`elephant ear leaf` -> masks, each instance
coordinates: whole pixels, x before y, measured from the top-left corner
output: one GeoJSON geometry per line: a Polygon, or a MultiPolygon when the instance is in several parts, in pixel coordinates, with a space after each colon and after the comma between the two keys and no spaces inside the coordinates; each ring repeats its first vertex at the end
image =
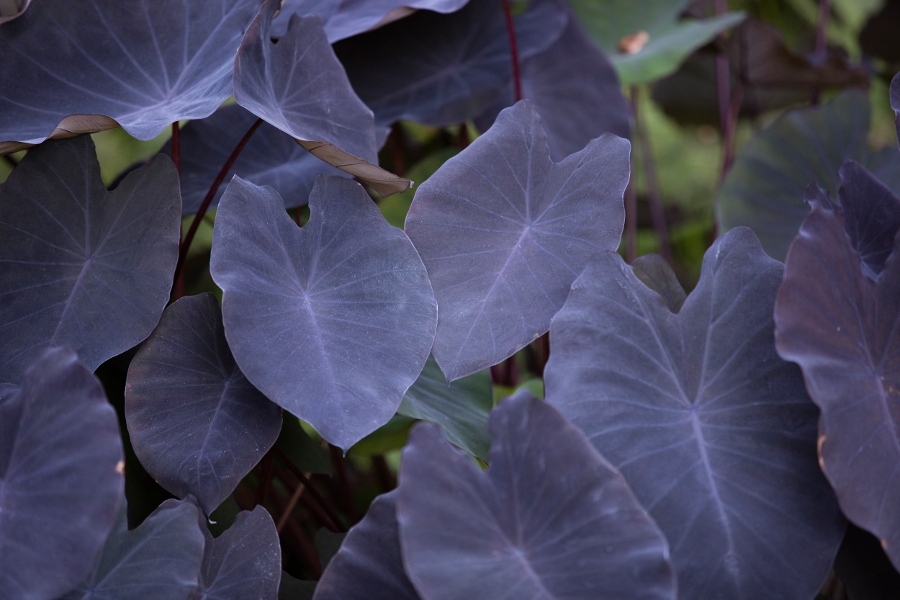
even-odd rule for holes
{"type": "Polygon", "coordinates": [[[568,299],[551,324],[551,354],[545,370],[546,401],[559,408],[624,475],[639,501],[647,508],[669,540],[682,597],[751,597],[761,588],[778,597],[813,597],[830,569],[846,527],[832,493],[815,460],[818,410],[808,397],[800,370],[778,357],[773,338],[773,307],[783,271],[782,265],[766,256],[750,229],[738,228],[719,238],[705,254],[700,281],[677,313],[657,282],[648,287],[638,276],[644,265],[632,268],[614,252],[600,253],[573,285],[568,299]],[[806,549],[801,558],[795,550],[802,545],[806,549]]]}
{"type": "Polygon", "coordinates": [[[821,408],[819,456],[822,468],[834,488],[843,513],[856,524],[875,535],[896,568],[900,568],[900,508],[894,500],[900,495],[900,481],[890,474],[900,471],[900,421],[896,409],[900,387],[900,244],[900,201],[860,166],[848,163],[842,170],[843,184],[840,191],[840,210],[815,209],[807,217],[789,251],[775,309],[777,347],[781,356],[801,366],[811,398],[821,408]]]}

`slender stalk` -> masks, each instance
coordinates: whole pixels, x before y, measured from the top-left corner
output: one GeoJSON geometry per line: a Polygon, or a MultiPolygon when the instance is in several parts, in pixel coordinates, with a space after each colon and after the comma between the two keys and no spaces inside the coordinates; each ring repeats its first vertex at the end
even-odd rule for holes
{"type": "MultiPolygon", "coordinates": [[[[725,33],[718,34],[718,51],[716,57],[716,76],[718,105],[720,120],[720,129],[723,133],[723,138],[726,130],[729,111],[729,101],[731,96],[730,87],[730,73],[728,57],[724,50],[725,46],[725,33]]],[[[727,0],[715,0],[715,11],[716,15],[723,15],[727,10],[727,0]]]]}
{"type": "Polygon", "coordinates": [[[394,173],[402,177],[405,172],[405,138],[400,122],[396,122],[393,126],[389,138],[389,143],[392,157],[394,173]]]}
{"type": "Polygon", "coordinates": [[[323,510],[328,519],[339,532],[345,532],[346,530],[338,517],[325,501],[315,488],[311,485],[310,481],[298,467],[292,463],[285,453],[279,447],[273,447],[276,454],[284,463],[293,475],[300,481],[323,510]]]}
{"type": "Polygon", "coordinates": [[[652,220],[658,243],[659,252],[670,265],[674,266],[667,228],[666,219],[661,199],[661,191],[649,136],[639,116],[638,87],[632,86],[631,96],[634,109],[634,118],[635,128],[638,138],[644,175],[647,186],[648,202],[652,220]]]}
{"type": "MultiPolygon", "coordinates": [[[[306,566],[309,567],[311,573],[315,578],[319,578],[323,570],[319,559],[317,550],[311,540],[311,536],[302,530],[296,521],[292,519],[288,519],[284,522],[289,534],[283,537],[283,541],[290,543],[295,553],[306,566]]],[[[273,499],[277,509],[283,514],[290,514],[288,507],[276,493],[273,497],[273,499]]],[[[281,538],[281,531],[279,528],[279,537],[281,538]]],[[[302,489],[301,485],[298,489],[302,489]]]]}
{"type": "Polygon", "coordinates": [[[387,463],[387,462],[382,454],[372,456],[372,465],[376,480],[384,493],[390,491],[396,487],[396,480],[387,463]]]}
{"type": "Polygon", "coordinates": [[[272,475],[272,452],[270,449],[262,459],[261,464],[262,470],[257,488],[255,499],[255,505],[263,505],[266,497],[268,495],[269,487],[272,475]]]}
{"type": "Polygon", "coordinates": [[[730,103],[728,115],[723,133],[723,156],[720,171],[719,183],[721,184],[731,167],[734,159],[735,134],[740,108],[742,103],[745,86],[742,80],[738,80],[734,88],[730,103]]]}
{"type": "Polygon", "coordinates": [[[511,10],[509,0],[503,0],[503,5],[509,37],[512,60],[513,75],[515,95],[515,102],[522,100],[522,90],[519,57],[516,37],[513,19],[511,10]]]}
{"type": "MultiPolygon", "coordinates": [[[[814,50],[814,55],[818,61],[824,62],[827,54],[827,28],[829,20],[831,4],[829,0],[820,0],[817,22],[815,43],[814,50]]],[[[812,90],[811,97],[811,103],[816,106],[819,102],[821,89],[816,85],[812,90]]]]}
{"type": "Polygon", "coordinates": [[[329,444],[329,450],[331,455],[336,477],[340,497],[345,511],[353,523],[357,522],[359,518],[354,506],[352,495],[347,476],[346,468],[339,448],[329,444]]]}
{"type": "MultiPolygon", "coordinates": [[[[340,531],[335,525],[319,503],[310,499],[310,494],[303,493],[299,498],[299,500],[307,510],[312,517],[318,522],[318,526],[324,527],[334,532],[340,531]]],[[[288,475],[289,471],[276,467],[275,471],[275,475],[289,490],[295,487],[293,481],[289,480],[288,475]]],[[[312,489],[311,484],[308,487],[298,480],[298,485],[306,489],[312,489]]]]}
{"type": "Polygon", "coordinates": [[[459,126],[459,133],[457,141],[458,149],[461,151],[466,149],[470,143],[467,124],[466,122],[462,122],[459,126]]]}
{"type": "Polygon", "coordinates": [[[262,119],[257,119],[237,145],[221,169],[202,202],[181,244],[174,279],[178,281],[182,273],[186,256],[200,224],[211,202],[232,166],[249,140],[262,123],[262,119]]]}
{"type": "Polygon", "coordinates": [[[180,174],[180,133],[179,122],[175,120],[172,124],[171,153],[171,159],[175,165],[176,171],[180,174]]]}
{"type": "Polygon", "coordinates": [[[276,531],[280,534],[289,519],[301,496],[306,488],[301,482],[295,489],[287,504],[283,509],[278,522],[276,525],[276,531]]]}

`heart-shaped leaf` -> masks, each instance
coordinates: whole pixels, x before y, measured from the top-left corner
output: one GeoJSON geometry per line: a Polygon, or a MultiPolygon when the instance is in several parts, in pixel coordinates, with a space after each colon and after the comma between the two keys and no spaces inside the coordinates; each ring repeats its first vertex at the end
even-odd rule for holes
{"type": "Polygon", "coordinates": [[[895,475],[900,469],[900,424],[895,407],[898,399],[900,355],[900,252],[896,235],[900,224],[900,199],[883,189],[874,195],[880,184],[861,168],[844,168],[844,179],[840,194],[842,211],[819,208],[810,212],[788,254],[785,276],[775,308],[777,346],[782,357],[801,365],[809,393],[821,410],[819,454],[822,468],[835,490],[843,512],[853,522],[876,535],[895,566],[900,566],[900,509],[896,500],[900,491],[900,482],[895,475]],[[884,260],[882,251],[869,252],[891,237],[892,253],[884,260]]]}
{"type": "Polygon", "coordinates": [[[53,141],[30,151],[0,189],[0,294],[0,381],[15,382],[27,366],[48,346],[66,345],[74,349],[90,371],[146,338],[156,325],[168,299],[177,258],[180,229],[180,200],[177,174],[169,158],[159,157],[128,175],[114,191],[108,192],[103,184],[92,141],[88,135],[73,139],[53,141]]]}
{"type": "Polygon", "coordinates": [[[455,12],[467,4],[470,0],[352,0],[348,2],[340,0],[285,0],[272,25],[272,36],[278,38],[284,35],[287,30],[290,16],[295,13],[301,16],[316,14],[322,19],[328,40],[332,43],[387,24],[408,15],[417,10],[426,10],[441,13],[455,12]]]}
{"type": "Polygon", "coordinates": [[[372,113],[355,94],[323,31],[321,18],[292,16],[287,33],[275,44],[269,38],[272,18],[281,6],[280,0],[267,0],[245,34],[234,62],[234,92],[237,103],[275,127],[290,135],[317,157],[363,180],[383,195],[405,190],[411,182],[386,171],[377,166],[375,125],[372,113]]]}
{"type": "Polygon", "coordinates": [[[398,410],[400,414],[440,425],[446,438],[460,448],[486,462],[490,443],[487,427],[489,414],[493,407],[492,382],[488,370],[482,371],[448,384],[436,361],[430,356],[424,368],[417,380],[407,392],[398,410]]]}
{"type": "Polygon", "coordinates": [[[547,331],[551,317],[562,307],[571,284],[597,250],[613,250],[619,245],[624,221],[623,195],[629,176],[629,141],[607,134],[590,142],[588,146],[559,163],[552,163],[540,120],[531,103],[525,99],[500,114],[494,126],[461,153],[447,161],[432,177],[419,187],[406,219],[406,230],[426,264],[440,310],[433,355],[450,381],[500,362],[547,331]]]}
{"type": "MultiPolygon", "coordinates": [[[[446,126],[463,122],[480,114],[500,96],[512,78],[512,66],[507,26],[501,0],[479,0],[454,13],[446,15],[424,11],[396,23],[342,42],[336,46],[337,55],[345,66],[354,89],[375,114],[376,123],[385,126],[402,119],[435,126],[446,126]],[[392,43],[398,39],[404,40],[403,44],[392,43]]],[[[544,1],[516,19],[517,42],[523,58],[543,50],[560,36],[568,15],[555,1],[544,1]]]]}
{"type": "Polygon", "coordinates": [[[0,597],[25,600],[55,598],[71,589],[86,576],[114,525],[119,506],[124,504],[123,451],[115,410],[107,401],[101,385],[68,349],[56,348],[45,351],[25,374],[17,391],[8,385],[0,394],[0,555],[0,597]]]}
{"type": "Polygon", "coordinates": [[[466,456],[454,450],[432,424],[417,424],[403,453],[397,509],[402,550],[407,572],[422,596],[431,600],[485,598],[507,598],[593,600],[600,598],[675,598],[675,580],[664,535],[635,499],[622,475],[594,450],[581,433],[550,406],[524,392],[503,401],[491,415],[491,468],[485,474],[466,456]]]}
{"type": "Polygon", "coordinates": [[[679,596],[685,598],[750,598],[765,590],[766,597],[812,598],[828,573],[846,525],[815,459],[817,410],[806,394],[801,374],[795,365],[779,360],[774,344],[772,310],[784,268],[765,255],[751,231],[741,227],[718,239],[705,256],[700,282],[676,315],[657,292],[645,286],[615,252],[600,253],[574,284],[564,308],[553,318],[551,355],[545,371],[547,398],[588,435],[594,446],[620,468],[637,496],[666,534],[678,578],[679,596]]]}
{"type": "Polygon", "coordinates": [[[204,551],[204,537],[197,525],[200,512],[193,502],[170,500],[164,502],[132,532],[128,530],[125,510],[121,510],[115,529],[109,537],[89,576],[74,590],[65,596],[62,600],[117,600],[125,598],[144,598],[156,600],[185,600],[197,589],[199,572],[204,551]]]}
{"type": "MultiPolygon", "coordinates": [[[[283,197],[287,208],[305,205],[316,177],[320,175],[350,177],[346,173],[318,159],[288,135],[264,122],[250,139],[224,180],[229,182],[235,174],[254,184],[271,186],[283,197]]],[[[208,118],[188,123],[180,131],[180,176],[183,216],[196,213],[209,189],[233,149],[256,120],[256,116],[237,105],[230,105],[220,109],[208,118]]],[[[224,186],[219,189],[210,206],[214,210],[224,190],[224,186]]],[[[171,153],[168,143],[164,152],[171,153]]]]}
{"type": "Polygon", "coordinates": [[[148,141],[175,121],[208,117],[231,93],[232,62],[244,30],[259,6],[259,0],[213,0],[200,4],[186,0],[135,0],[128,2],[42,0],[30,8],[24,15],[0,28],[0,56],[7,57],[0,75],[0,141],[15,141],[23,144],[0,144],[0,153],[11,152],[25,145],[39,143],[48,137],[64,137],[121,125],[132,136],[148,141]]]}
{"type": "Polygon", "coordinates": [[[239,482],[260,460],[275,442],[281,429],[281,410],[248,382],[239,369],[227,345],[218,302],[210,293],[182,298],[166,309],[157,327],[132,360],[125,391],[125,414],[132,445],[143,466],[156,481],[178,497],[195,496],[206,515],[211,514],[234,490],[239,482]]]}
{"type": "Polygon", "coordinates": [[[421,600],[406,574],[402,558],[396,513],[396,490],[375,499],[363,519],[349,531],[340,548],[329,563],[318,584],[313,600],[343,600],[353,598],[365,598],[369,600],[421,600]]]}
{"type": "Polygon", "coordinates": [[[900,152],[894,147],[872,152],[868,146],[870,108],[866,94],[858,90],[850,90],[841,93],[825,105],[794,110],[783,115],[755,136],[739,153],[721,188],[717,199],[719,228],[724,231],[743,224],[753,229],[767,253],[777,259],[783,259],[789,245],[809,211],[803,201],[805,187],[813,182],[825,189],[833,199],[837,197],[840,167],[847,160],[857,160],[871,171],[891,190],[900,190],[900,152]]]}
{"type": "Polygon", "coordinates": [[[362,187],[349,179],[319,178],[310,197],[310,222],[300,230],[283,209],[282,199],[270,188],[259,188],[235,177],[220,202],[213,242],[210,273],[223,291],[223,312],[227,340],[243,373],[267,397],[316,428],[326,440],[345,449],[387,422],[396,411],[405,392],[421,372],[434,338],[436,305],[424,265],[406,235],[387,223],[362,187]]]}
{"type": "Polygon", "coordinates": [[[194,597],[198,600],[277,600],[281,571],[281,550],[275,524],[265,508],[258,505],[252,510],[239,513],[230,528],[217,538],[213,537],[204,523],[205,519],[200,516],[200,527],[205,539],[205,545],[198,589],[194,597]]]}
{"type": "MultiPolygon", "coordinates": [[[[616,72],[607,58],[586,35],[583,28],[574,16],[570,16],[566,28],[555,43],[547,50],[523,61],[521,67],[521,81],[523,97],[532,101],[542,117],[552,160],[559,161],[582,149],[590,140],[608,132],[626,138],[630,135],[631,111],[621,92],[616,72]]],[[[500,110],[514,103],[513,89],[509,86],[504,96],[476,121],[476,125],[483,131],[490,127],[500,110]]]]}
{"type": "Polygon", "coordinates": [[[632,85],[654,80],[673,72],[695,50],[708,42],[719,33],[741,21],[744,17],[742,13],[731,13],[703,20],[689,19],[677,21],[688,5],[690,0],[649,0],[639,3],[634,3],[627,0],[570,0],[570,5],[594,40],[612,60],[624,85],[632,85]],[[646,36],[641,44],[633,46],[625,43],[629,37],[642,34],[646,36]]]}

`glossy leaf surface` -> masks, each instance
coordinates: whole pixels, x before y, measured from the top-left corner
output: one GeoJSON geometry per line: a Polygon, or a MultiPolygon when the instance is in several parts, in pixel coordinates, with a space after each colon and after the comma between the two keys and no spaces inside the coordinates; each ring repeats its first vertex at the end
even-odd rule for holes
{"type": "MultiPolygon", "coordinates": [[[[622,93],[616,73],[608,59],[587,36],[583,28],[574,16],[570,16],[563,32],[550,48],[523,61],[521,67],[522,97],[531,100],[542,119],[552,160],[559,161],[580,150],[594,138],[608,132],[627,139],[630,135],[631,123],[631,111],[622,93]]],[[[513,88],[509,85],[502,99],[476,120],[477,126],[485,132],[501,109],[514,104],[513,88]]]]}
{"type": "Polygon", "coordinates": [[[432,424],[418,424],[403,452],[397,508],[402,550],[409,578],[428,600],[487,598],[548,600],[565,598],[574,600],[675,598],[675,580],[663,534],[637,502],[622,475],[594,450],[586,438],[552,407],[524,392],[503,401],[491,415],[491,468],[484,474],[468,457],[452,449],[432,424]]]}
{"type": "Polygon", "coordinates": [[[115,410],[107,401],[101,385],[69,349],[56,348],[45,351],[25,374],[17,391],[7,385],[0,393],[0,559],[0,597],[24,600],[54,598],[70,590],[87,575],[95,558],[113,527],[120,505],[124,503],[123,452],[115,410]]]}
{"type": "Polygon", "coordinates": [[[301,17],[292,15],[288,32],[275,45],[269,38],[272,18],[280,6],[279,0],[268,0],[245,34],[234,64],[234,92],[237,103],[275,127],[290,135],[320,159],[364,180],[384,195],[406,189],[410,182],[377,167],[375,126],[372,113],[355,94],[323,31],[321,19],[317,16],[301,17]]]}
{"type": "Polygon", "coordinates": [[[275,524],[264,507],[258,505],[251,511],[243,511],[237,515],[234,523],[219,538],[213,538],[206,526],[204,517],[200,516],[200,525],[205,541],[202,566],[200,570],[199,588],[193,598],[197,600],[277,600],[281,574],[281,550],[275,524]]]}
{"type": "Polygon", "coordinates": [[[137,529],[129,531],[124,509],[117,522],[89,576],[74,590],[65,596],[63,600],[119,600],[123,598],[157,600],[184,600],[197,590],[199,573],[204,550],[204,537],[197,525],[200,512],[191,501],[165,500],[137,529]]]}
{"type": "MultiPolygon", "coordinates": [[[[336,50],[357,93],[374,112],[377,124],[388,125],[400,119],[436,126],[454,125],[479,115],[501,95],[513,76],[507,28],[501,0],[479,0],[454,13],[447,15],[424,11],[387,26],[338,44],[336,50]],[[393,42],[403,38],[403,45],[393,42]]],[[[516,19],[517,42],[522,59],[538,52],[558,38],[566,22],[567,14],[553,1],[544,1],[516,19]]]]}
{"type": "Polygon", "coordinates": [[[87,135],[69,140],[53,141],[31,151],[0,188],[0,331],[0,381],[16,382],[26,367],[48,346],[66,345],[76,350],[81,361],[91,370],[146,338],[156,325],[168,299],[177,256],[180,225],[180,203],[177,174],[170,160],[162,156],[129,174],[112,193],[102,183],[92,141],[87,135]]]}
{"type": "Polygon", "coordinates": [[[324,22],[324,28],[328,41],[332,43],[384,25],[400,18],[404,17],[417,10],[425,10],[442,13],[450,13],[458,10],[467,4],[470,0],[286,0],[280,12],[273,21],[272,30],[273,37],[281,37],[287,30],[290,15],[296,13],[302,16],[318,14],[324,22]]]}
{"type": "Polygon", "coordinates": [[[342,600],[352,598],[365,598],[369,600],[419,600],[419,596],[406,574],[403,565],[396,513],[396,490],[375,499],[362,521],[351,529],[340,548],[329,563],[317,586],[314,600],[342,600]]]}
{"type": "MultiPolygon", "coordinates": [[[[0,27],[0,55],[8,58],[0,75],[0,140],[36,144],[48,137],[65,136],[122,125],[128,133],[142,140],[152,139],[176,120],[208,117],[232,93],[231,78],[234,55],[244,31],[259,6],[259,0],[213,0],[202,4],[185,0],[130,0],[122,2],[43,0],[34,4],[23,16],[0,27]],[[67,119],[72,114],[82,118],[67,119]]],[[[0,143],[0,152],[13,150],[0,143]]]]}
{"type": "Polygon", "coordinates": [[[718,223],[723,231],[743,224],[753,229],[768,254],[781,261],[810,208],[803,202],[805,187],[815,182],[836,199],[839,185],[839,169],[846,159],[856,160],[871,171],[891,190],[900,190],[900,154],[895,147],[873,152],[868,149],[870,107],[865,93],[853,90],[843,92],[824,105],[794,110],[783,115],[749,141],[739,153],[718,194],[718,223]]]}
{"type": "Polygon", "coordinates": [[[568,300],[551,325],[552,354],[545,370],[547,401],[558,407],[625,476],[639,501],[648,509],[669,540],[681,598],[749,598],[763,592],[767,597],[812,598],[827,574],[842,537],[845,524],[815,458],[817,409],[807,396],[799,369],[779,359],[774,346],[772,310],[784,268],[764,254],[752,232],[742,227],[718,239],[706,254],[700,281],[676,315],[657,292],[646,287],[615,252],[600,253],[574,284],[568,300]]]}
{"type": "Polygon", "coordinates": [[[226,336],[239,366],[248,379],[270,399],[312,425],[328,441],[345,449],[389,420],[426,362],[434,337],[436,306],[425,268],[405,233],[387,224],[374,203],[357,183],[341,178],[319,178],[310,197],[310,222],[301,230],[284,211],[281,199],[269,188],[259,188],[236,178],[229,186],[220,204],[212,248],[211,274],[223,291],[223,308],[226,336]]]}
{"type": "Polygon", "coordinates": [[[440,426],[446,438],[455,445],[486,462],[490,443],[487,427],[489,414],[493,407],[492,385],[490,374],[487,370],[476,373],[448,384],[436,361],[430,356],[424,369],[412,387],[408,390],[398,410],[401,415],[431,422],[440,426]]]}
{"type": "Polygon", "coordinates": [[[717,34],[740,22],[743,18],[743,13],[730,13],[706,19],[686,19],[678,22],[679,15],[688,7],[689,0],[650,0],[637,4],[624,0],[615,0],[599,2],[592,0],[570,0],[570,4],[594,40],[610,57],[617,70],[623,85],[632,85],[651,81],[672,73],[695,50],[714,38],[717,34]],[[632,52],[619,51],[622,39],[640,32],[647,34],[647,40],[632,52]]]}
{"type": "Polygon", "coordinates": [[[526,99],[501,113],[493,127],[458,155],[450,159],[418,189],[406,219],[406,230],[426,264],[440,309],[433,355],[450,381],[494,365],[546,332],[552,315],[562,306],[571,284],[595,252],[618,247],[624,221],[623,194],[629,175],[629,142],[608,134],[590,142],[586,148],[558,163],[551,162],[540,118],[526,99]]]}
{"type": "Polygon", "coordinates": [[[195,496],[206,515],[211,514],[260,460],[275,442],[281,429],[281,410],[248,382],[239,369],[228,347],[217,299],[208,292],[201,295],[181,298],[166,309],[159,324],[131,362],[125,393],[125,415],[132,445],[143,466],[161,485],[178,497],[195,496]]]}
{"type": "MultiPolygon", "coordinates": [[[[305,205],[316,177],[320,175],[350,177],[346,173],[320,160],[294,141],[293,137],[264,122],[250,139],[223,181],[229,182],[235,174],[256,185],[273,187],[284,199],[287,209],[305,205]]],[[[180,131],[180,175],[183,216],[196,213],[215,178],[233,150],[256,120],[256,116],[237,105],[230,105],[220,109],[209,118],[188,123],[180,131]]],[[[214,210],[226,186],[221,186],[209,207],[214,210]]],[[[166,153],[172,152],[167,144],[166,153]]]]}
{"type": "Polygon", "coordinates": [[[775,307],[777,346],[782,357],[801,365],[810,395],[821,410],[819,454],[823,470],[835,489],[843,512],[856,524],[876,535],[896,567],[900,564],[900,508],[895,500],[900,492],[900,482],[895,475],[900,469],[900,421],[897,416],[900,357],[900,262],[896,236],[900,214],[900,199],[889,195],[872,196],[872,178],[861,169],[845,169],[841,197],[842,212],[817,209],[808,216],[788,254],[785,278],[775,307]],[[882,264],[866,265],[865,260],[874,256],[854,249],[875,247],[890,236],[894,250],[882,264]],[[863,230],[847,224],[860,221],[860,217],[874,217],[863,230]],[[878,212],[890,219],[877,220],[878,212]],[[882,205],[873,210],[876,201],[882,205]]]}

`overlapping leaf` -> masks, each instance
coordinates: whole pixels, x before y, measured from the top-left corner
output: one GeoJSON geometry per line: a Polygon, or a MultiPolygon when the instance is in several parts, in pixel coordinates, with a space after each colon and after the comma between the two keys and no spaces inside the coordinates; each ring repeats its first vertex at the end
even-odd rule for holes
{"type": "Polygon", "coordinates": [[[621,474],[591,447],[590,443],[552,407],[523,392],[501,402],[491,417],[491,468],[484,474],[468,457],[452,449],[432,424],[417,424],[403,453],[397,508],[401,546],[408,575],[422,596],[431,600],[486,598],[573,599],[675,598],[675,580],[664,535],[638,503],[621,474]]]}
{"type": "MultiPolygon", "coordinates": [[[[264,122],[250,139],[224,180],[229,182],[234,174],[254,184],[271,186],[283,197],[287,208],[305,205],[316,177],[320,175],[349,177],[349,175],[312,155],[289,135],[264,122]]],[[[215,178],[232,151],[256,120],[255,116],[237,105],[230,105],[220,109],[209,118],[189,123],[180,130],[180,175],[183,216],[196,213],[215,178]]],[[[210,205],[214,209],[225,189],[222,185],[210,205]]]]}
{"type": "Polygon", "coordinates": [[[629,142],[608,134],[590,142],[586,148],[558,163],[551,162],[540,118],[526,99],[501,113],[493,127],[460,154],[449,160],[418,189],[406,220],[406,230],[426,264],[440,309],[434,356],[449,381],[498,363],[548,330],[551,316],[562,306],[572,282],[598,250],[613,250],[619,245],[624,219],[623,194],[629,175],[629,142]]]}
{"type": "Polygon", "coordinates": [[[417,10],[426,10],[442,13],[456,12],[470,0],[286,0],[283,5],[279,14],[272,22],[272,37],[281,37],[287,30],[290,15],[296,13],[302,16],[316,14],[321,17],[328,40],[332,43],[381,26],[408,15],[417,10]]]}
{"type": "Polygon", "coordinates": [[[397,491],[377,497],[372,503],[364,519],[349,531],[341,547],[330,562],[316,588],[314,600],[343,600],[353,598],[365,598],[369,600],[419,600],[419,596],[406,574],[403,564],[396,513],[396,501],[397,491]]]}
{"type": "Polygon", "coordinates": [[[176,120],[208,117],[231,93],[232,62],[242,35],[258,7],[260,0],[215,0],[201,4],[187,0],[132,0],[121,2],[43,0],[34,4],[24,15],[0,28],[0,55],[7,57],[0,75],[0,152],[10,152],[18,147],[3,141],[37,144],[49,137],[60,137],[122,125],[128,133],[144,141],[154,137],[176,120]]]}
{"type": "Polygon", "coordinates": [[[772,310],[784,268],[763,253],[751,231],[742,227],[717,240],[705,257],[700,282],[676,315],[657,292],[645,286],[615,252],[600,253],[575,283],[566,303],[551,325],[552,352],[545,371],[547,399],[584,431],[597,449],[622,471],[640,502],[650,511],[671,545],[681,598],[813,597],[828,573],[845,527],[832,493],[818,467],[815,455],[817,409],[807,396],[799,368],[779,359],[774,346],[772,310]]]}
{"type": "Polygon", "coordinates": [[[123,598],[144,598],[156,600],[184,600],[197,590],[199,573],[204,552],[204,538],[197,524],[201,513],[191,501],[165,500],[136,530],[129,531],[124,508],[120,513],[115,529],[109,537],[90,574],[77,588],[65,596],[63,600],[119,600],[123,598]]]}
{"type": "Polygon", "coordinates": [[[66,345],[74,349],[89,369],[94,370],[104,361],[128,349],[147,337],[156,325],[168,299],[178,251],[181,213],[177,174],[169,158],[159,157],[128,175],[112,193],[104,187],[90,137],[49,142],[29,152],[0,189],[0,339],[0,381],[15,382],[37,355],[47,346],[66,345]]]}
{"type": "Polygon", "coordinates": [[[268,0],[247,30],[234,63],[234,92],[237,103],[275,127],[295,138],[301,145],[319,158],[367,182],[382,195],[402,191],[409,186],[409,181],[385,171],[377,166],[375,125],[372,113],[355,94],[323,31],[319,16],[292,16],[287,33],[275,44],[269,40],[272,18],[280,6],[280,0],[268,0]]]}
{"type": "Polygon", "coordinates": [[[6,0],[0,4],[0,24],[10,21],[22,15],[28,7],[31,1],[32,0],[6,0]]]}
{"type": "Polygon", "coordinates": [[[6,385],[0,396],[0,519],[0,597],[25,600],[55,598],[71,589],[87,575],[115,522],[117,511],[124,502],[123,451],[115,411],[107,401],[100,384],[69,349],[55,348],[44,352],[25,374],[17,391],[6,385]]]}
{"type": "Polygon", "coordinates": [[[445,436],[452,443],[484,461],[488,461],[489,438],[487,428],[488,418],[493,405],[492,385],[489,371],[482,371],[448,384],[436,361],[430,356],[424,369],[414,384],[407,392],[398,410],[400,414],[440,425],[445,436]]]}
{"type": "MultiPolygon", "coordinates": [[[[576,17],[570,16],[563,32],[550,48],[523,61],[521,67],[521,81],[523,97],[531,100],[542,117],[551,157],[554,161],[559,161],[583,148],[590,140],[608,132],[626,138],[630,137],[631,111],[621,92],[616,72],[603,52],[599,50],[587,36],[576,17]]],[[[500,110],[515,103],[512,87],[508,87],[505,96],[475,122],[481,130],[486,130],[493,122],[500,110]]]]}
{"type": "Polygon", "coordinates": [[[870,170],[890,189],[900,189],[900,154],[894,147],[872,152],[868,147],[870,108],[866,94],[856,89],[841,93],[825,105],[794,110],[782,116],[755,136],[739,153],[718,194],[718,223],[723,231],[743,224],[753,229],[767,253],[778,260],[782,259],[810,208],[803,202],[805,187],[815,182],[836,199],[839,182],[839,170],[844,161],[851,159],[858,161],[870,170]]]}
{"type": "Polygon", "coordinates": [[[310,197],[310,222],[300,230],[284,211],[281,199],[269,188],[258,188],[235,177],[220,203],[212,249],[211,274],[223,291],[223,310],[226,335],[237,362],[246,377],[270,399],[314,426],[326,440],[345,449],[389,420],[426,362],[434,337],[436,306],[425,268],[405,233],[387,224],[365,191],[357,183],[341,178],[320,178],[310,197]]]}
{"type": "Polygon", "coordinates": [[[275,524],[264,507],[257,506],[251,511],[243,511],[238,514],[233,524],[219,538],[214,538],[205,525],[205,519],[200,516],[200,528],[205,539],[202,565],[200,569],[199,588],[193,598],[200,600],[277,600],[281,574],[281,550],[275,524]]]}
{"type": "Polygon", "coordinates": [[[625,0],[616,0],[600,2],[593,0],[570,0],[571,6],[595,41],[610,57],[623,84],[632,85],[652,81],[674,72],[691,53],[713,39],[716,35],[740,22],[744,17],[743,13],[729,13],[706,19],[688,19],[677,21],[680,15],[689,4],[689,0],[654,0],[636,3],[625,0]],[[646,40],[631,52],[621,52],[620,41],[636,34],[646,34],[646,40]]]}
{"type": "MultiPolygon", "coordinates": [[[[457,124],[477,116],[500,97],[513,75],[508,34],[501,0],[480,0],[450,15],[423,11],[401,21],[338,44],[336,50],[357,93],[374,112],[377,124],[388,125],[401,119],[437,126],[457,124]],[[404,39],[404,44],[393,43],[397,39],[404,39]]],[[[523,59],[543,50],[560,36],[568,15],[555,1],[542,1],[517,19],[516,26],[520,55],[523,59]]]]}
{"type": "Polygon", "coordinates": [[[125,394],[125,414],[132,445],[142,464],[155,480],[178,497],[195,496],[206,514],[210,515],[272,446],[279,435],[282,421],[280,409],[249,383],[240,371],[227,345],[218,303],[214,296],[207,294],[182,298],[166,309],[158,326],[131,362],[125,394]]]}
{"type": "Polygon", "coordinates": [[[842,509],[849,519],[876,535],[895,566],[900,566],[900,508],[895,501],[900,493],[900,438],[897,411],[900,365],[900,256],[896,236],[900,223],[900,200],[857,165],[848,164],[842,169],[841,210],[816,209],[808,216],[788,254],[785,277],[775,308],[777,346],[782,357],[801,364],[809,393],[821,410],[819,453],[822,467],[836,491],[842,509]]]}

